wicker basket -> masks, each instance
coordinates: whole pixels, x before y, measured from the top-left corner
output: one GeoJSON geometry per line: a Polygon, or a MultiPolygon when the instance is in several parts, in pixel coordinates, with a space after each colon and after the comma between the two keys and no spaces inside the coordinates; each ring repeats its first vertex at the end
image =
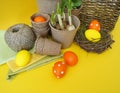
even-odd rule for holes
{"type": "Polygon", "coordinates": [[[114,39],[113,41],[110,34],[109,34],[113,29],[120,14],[120,0],[83,0],[82,6],[79,16],[78,16],[81,22],[81,26],[77,34],[76,35],[75,40],[80,46],[81,47],[87,51],[90,52],[95,52],[100,53],[107,49],[114,41],[114,39]],[[102,38],[101,39],[99,42],[93,43],[87,40],[84,35],[84,31],[88,28],[88,24],[89,25],[91,20],[95,19],[99,21],[101,25],[101,32],[100,30],[102,38]]]}

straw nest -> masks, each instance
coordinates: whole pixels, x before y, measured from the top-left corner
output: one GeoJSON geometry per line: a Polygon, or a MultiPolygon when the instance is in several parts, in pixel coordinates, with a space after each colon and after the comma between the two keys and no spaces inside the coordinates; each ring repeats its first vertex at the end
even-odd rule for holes
{"type": "Polygon", "coordinates": [[[113,38],[112,37],[110,33],[113,29],[120,14],[120,0],[95,0],[97,1],[93,0],[83,0],[83,1],[80,13],[79,12],[79,16],[78,16],[81,22],[81,24],[80,28],[75,37],[75,42],[77,42],[77,43],[80,47],[84,49],[88,52],[92,52],[101,53],[105,50],[110,47],[111,49],[111,44],[115,41],[111,39],[113,38]],[[101,26],[101,32],[100,30],[101,35],[101,39],[100,41],[95,43],[88,41],[85,37],[84,33],[91,21],[91,20],[95,20],[94,19],[98,20],[100,22],[101,26]]]}

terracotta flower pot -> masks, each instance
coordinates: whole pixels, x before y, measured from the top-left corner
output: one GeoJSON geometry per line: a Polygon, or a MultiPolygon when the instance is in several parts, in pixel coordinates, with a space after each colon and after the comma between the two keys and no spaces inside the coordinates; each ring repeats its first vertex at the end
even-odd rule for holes
{"type": "Polygon", "coordinates": [[[45,55],[59,55],[61,50],[61,44],[51,40],[52,39],[49,39],[40,37],[38,38],[37,39],[35,43],[35,53],[45,55]]]}
{"type": "Polygon", "coordinates": [[[51,14],[53,10],[56,10],[56,5],[58,1],[59,3],[59,0],[37,0],[37,3],[39,12],[48,13],[46,14],[51,14]]]}
{"type": "Polygon", "coordinates": [[[62,44],[62,48],[67,48],[71,45],[73,41],[77,31],[80,25],[80,21],[76,16],[72,15],[72,17],[73,25],[77,28],[75,30],[71,31],[65,30],[67,29],[63,30],[59,30],[55,28],[50,24],[52,23],[49,23],[49,24],[51,28],[51,30],[52,38],[56,41],[62,44]]]}
{"type": "Polygon", "coordinates": [[[48,14],[44,13],[36,13],[32,15],[31,18],[31,22],[33,30],[35,33],[37,37],[42,36],[43,36],[43,37],[47,35],[49,30],[50,30],[49,24],[50,16],[48,14]],[[44,22],[35,22],[33,21],[36,16],[41,16],[45,18],[47,20],[44,22]]]}

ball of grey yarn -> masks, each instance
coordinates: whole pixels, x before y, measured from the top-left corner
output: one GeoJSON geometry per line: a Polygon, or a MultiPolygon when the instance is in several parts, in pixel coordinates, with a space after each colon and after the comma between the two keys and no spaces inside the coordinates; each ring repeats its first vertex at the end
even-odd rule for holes
{"type": "Polygon", "coordinates": [[[17,52],[24,49],[27,50],[31,50],[29,49],[33,48],[36,38],[34,32],[33,32],[31,27],[25,24],[18,24],[14,25],[7,29],[7,31],[5,33],[4,37],[5,41],[9,47],[13,50],[17,52]]]}

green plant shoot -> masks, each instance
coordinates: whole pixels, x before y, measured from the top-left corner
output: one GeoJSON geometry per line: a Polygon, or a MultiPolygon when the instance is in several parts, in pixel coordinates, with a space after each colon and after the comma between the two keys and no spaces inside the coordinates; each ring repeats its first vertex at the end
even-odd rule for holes
{"type": "Polygon", "coordinates": [[[68,22],[69,20],[69,25],[72,25],[71,15],[72,5],[71,0],[68,0],[68,7],[67,5],[68,11],[68,20],[69,18],[68,22]]]}
{"type": "Polygon", "coordinates": [[[56,25],[56,15],[54,11],[53,10],[51,16],[50,21],[53,27],[54,26],[56,25]]]}
{"type": "Polygon", "coordinates": [[[72,23],[71,13],[72,9],[72,4],[71,0],[68,0],[68,6],[67,4],[68,14],[68,20],[69,24],[67,28],[70,32],[71,31],[75,29],[75,27],[72,23]]]}
{"type": "Polygon", "coordinates": [[[63,20],[64,22],[65,20],[65,15],[64,10],[67,4],[67,0],[61,0],[61,4],[60,2],[61,8],[61,12],[63,20]]]}
{"type": "Polygon", "coordinates": [[[57,3],[57,11],[56,9],[57,13],[58,21],[61,29],[64,29],[64,26],[62,20],[61,13],[61,9],[59,3],[57,3]]]}

